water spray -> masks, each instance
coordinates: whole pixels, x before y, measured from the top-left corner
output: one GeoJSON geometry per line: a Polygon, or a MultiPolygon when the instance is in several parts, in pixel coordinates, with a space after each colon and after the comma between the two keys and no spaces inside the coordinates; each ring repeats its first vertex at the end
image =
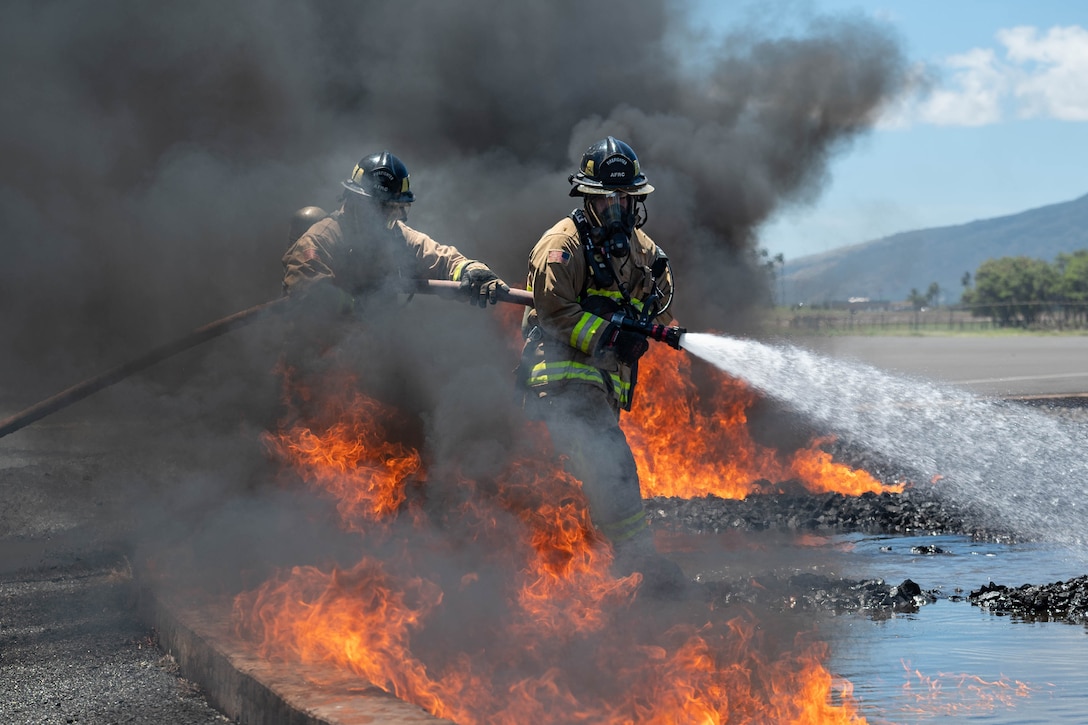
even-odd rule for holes
{"type": "Polygon", "coordinates": [[[1004,400],[983,398],[954,386],[888,373],[860,363],[827,358],[798,347],[702,333],[684,334],[681,344],[685,350],[824,426],[830,432],[919,474],[920,482],[935,480],[934,492],[965,505],[984,508],[1002,527],[1040,539],[1078,547],[1088,557],[1088,447],[1088,429],[1004,400]]]}

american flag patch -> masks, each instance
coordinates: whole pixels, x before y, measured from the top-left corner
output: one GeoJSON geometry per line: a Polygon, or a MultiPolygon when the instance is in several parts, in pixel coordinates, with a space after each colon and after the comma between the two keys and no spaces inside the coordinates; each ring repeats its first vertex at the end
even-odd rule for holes
{"type": "Polygon", "coordinates": [[[568,251],[562,250],[549,250],[547,257],[547,261],[550,263],[557,263],[566,264],[569,260],[571,255],[568,251]]]}

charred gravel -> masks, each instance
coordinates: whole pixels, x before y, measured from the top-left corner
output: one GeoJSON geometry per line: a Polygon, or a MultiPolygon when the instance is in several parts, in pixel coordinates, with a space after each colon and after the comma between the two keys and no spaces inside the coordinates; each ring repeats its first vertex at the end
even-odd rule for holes
{"type": "Polygon", "coordinates": [[[970,593],[967,599],[973,604],[999,615],[1007,615],[1028,622],[1064,621],[1072,623],[1088,624],[1088,575],[1080,577],[1041,585],[1027,584],[1013,588],[991,582],[970,593]]]}
{"type": "MultiPolygon", "coordinates": [[[[858,532],[877,535],[914,535],[941,534],[970,536],[973,540],[1012,544],[1024,540],[1018,533],[995,525],[983,510],[959,504],[940,496],[939,485],[905,484],[901,492],[866,493],[855,497],[836,493],[813,494],[805,491],[799,481],[775,484],[761,482],[760,491],[741,500],[725,499],[712,495],[694,498],[654,497],[645,501],[651,526],[660,530],[699,533],[772,530],[832,534],[858,532]]],[[[710,596],[718,603],[744,602],[773,608],[864,612],[876,617],[888,612],[912,611],[945,595],[938,590],[925,590],[910,579],[891,585],[880,579],[859,581],[804,574],[786,577],[762,577],[758,581],[715,582],[706,585],[710,596]]],[[[1088,576],[1053,583],[1010,585],[991,582],[972,591],[966,600],[997,615],[1011,616],[1020,621],[1062,621],[1088,624],[1088,576]]],[[[864,470],[888,486],[915,479],[915,472],[880,459],[871,453],[832,443],[828,449],[836,461],[864,470]]],[[[1032,404],[1054,416],[1081,423],[1088,422],[1088,411],[1083,398],[1032,404]]],[[[922,555],[941,554],[939,547],[918,545],[911,553],[922,555]]],[[[962,590],[978,587],[978,582],[967,582],[962,590]]]]}
{"type": "Polygon", "coordinates": [[[748,604],[776,611],[815,611],[839,613],[859,611],[877,618],[891,613],[904,612],[916,612],[922,606],[936,601],[941,593],[934,591],[925,591],[909,577],[898,584],[888,584],[882,579],[859,580],[839,579],[813,574],[804,573],[786,577],[774,575],[760,577],[742,582],[714,582],[706,585],[709,598],[717,605],[748,604]]]}
{"type": "Polygon", "coordinates": [[[662,528],[701,533],[718,533],[729,530],[764,530],[815,531],[829,533],[860,532],[878,534],[964,534],[983,540],[1009,541],[1014,538],[1011,532],[988,527],[982,514],[939,499],[930,489],[907,488],[901,493],[865,493],[855,497],[837,493],[814,494],[791,492],[751,495],[742,500],[724,499],[712,495],[689,499],[658,497],[647,500],[648,515],[654,525],[662,528]]]}

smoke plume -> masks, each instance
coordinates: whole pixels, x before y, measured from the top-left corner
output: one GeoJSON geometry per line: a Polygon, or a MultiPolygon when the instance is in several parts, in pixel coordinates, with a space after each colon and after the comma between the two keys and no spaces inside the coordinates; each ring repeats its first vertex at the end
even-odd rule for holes
{"type": "MultiPolygon", "coordinates": [[[[151,3],[134,0],[6,0],[0,8],[0,240],[6,272],[0,291],[0,418],[212,321],[278,296],[291,214],[304,205],[335,209],[343,180],[362,156],[387,148],[407,163],[417,198],[409,224],[486,262],[513,286],[523,287],[528,253],[542,233],[575,206],[567,181],[588,145],[610,134],[632,144],[652,185],[646,231],[669,254],[676,279],[675,316],[692,331],[741,332],[770,292],[758,255],[758,228],[781,207],[817,199],[830,159],[858,137],[906,80],[906,61],[893,36],[863,18],[794,16],[788,29],[752,25],[719,38],[691,28],[690,4],[677,0],[600,3],[574,0],[427,2],[423,0],[272,0],[151,3]]],[[[101,536],[104,518],[152,546],[188,543],[197,577],[256,586],[271,563],[300,563],[358,554],[358,540],[321,523],[335,517],[327,501],[310,500],[291,489],[248,498],[239,484],[262,479],[258,441],[278,393],[272,369],[282,332],[273,318],[204,345],[98,395],[94,415],[43,431],[45,468],[57,494],[34,499],[33,514],[58,526],[79,515],[101,536]]],[[[419,427],[403,436],[422,446],[430,498],[440,512],[460,512],[461,474],[484,482],[523,441],[510,371],[519,351],[512,308],[478,310],[456,302],[421,297],[371,315],[341,344],[340,358],[354,363],[366,388],[415,416],[419,427]]],[[[460,548],[429,547],[424,532],[389,539],[421,542],[431,567],[461,573],[460,548]]],[[[490,629],[489,601],[469,592],[459,633],[490,629]]]]}
{"type": "Polygon", "coordinates": [[[56,387],[231,312],[276,296],[289,214],[306,204],[334,207],[341,180],[365,153],[388,147],[408,163],[418,198],[411,223],[489,263],[520,287],[528,250],[543,230],[574,206],[565,182],[587,145],[609,133],[632,144],[657,192],[651,198],[648,232],[673,258],[678,281],[677,315],[691,328],[729,329],[739,310],[759,296],[762,283],[749,264],[757,227],[782,205],[816,198],[831,156],[858,135],[904,80],[904,57],[887,32],[859,18],[816,18],[786,37],[750,27],[725,38],[708,38],[689,30],[685,3],[643,0],[619,11],[613,6],[564,0],[552,2],[399,3],[266,0],[240,4],[200,1],[174,6],[109,0],[92,3],[12,1],[0,11],[2,166],[0,172],[0,228],[8,273],[0,291],[0,367],[8,379],[56,387]]]}
{"type": "MultiPolygon", "coordinates": [[[[558,0],[528,3],[482,0],[468,2],[273,0],[242,3],[196,0],[182,4],[11,0],[0,7],[0,237],[7,274],[0,288],[0,407],[11,412],[218,318],[278,296],[290,216],[303,205],[335,209],[343,180],[361,156],[387,148],[407,162],[417,197],[409,224],[486,262],[513,286],[524,286],[527,254],[542,232],[575,206],[567,181],[587,146],[608,134],[631,143],[656,191],[649,199],[647,232],[671,257],[678,286],[673,312],[691,330],[738,331],[769,292],[757,253],[759,226],[783,206],[817,199],[830,159],[858,137],[905,81],[906,61],[893,36],[859,17],[795,17],[789,30],[750,26],[719,38],[695,31],[684,1],[646,0],[622,5],[558,0]]],[[[510,419],[510,370],[518,348],[498,312],[419,298],[370,324],[352,351],[377,387],[404,393],[413,408],[430,412],[426,434],[435,454],[482,462],[501,450],[510,419]]],[[[118,385],[109,401],[159,421],[171,455],[191,463],[180,450],[219,451],[227,461],[237,452],[219,437],[232,405],[249,405],[248,393],[267,394],[277,337],[275,323],[257,324],[118,385]]],[[[133,489],[147,485],[142,471],[133,474],[133,489]]],[[[235,464],[216,475],[240,478],[235,464]]]]}

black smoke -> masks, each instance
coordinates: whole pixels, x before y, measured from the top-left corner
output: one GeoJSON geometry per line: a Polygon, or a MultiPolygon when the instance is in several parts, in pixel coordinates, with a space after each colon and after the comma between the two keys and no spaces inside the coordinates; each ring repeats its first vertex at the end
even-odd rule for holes
{"type": "MultiPolygon", "coordinates": [[[[832,158],[864,132],[905,81],[906,61],[894,37],[862,17],[794,17],[788,29],[753,24],[719,38],[692,29],[688,3],[673,0],[603,3],[573,0],[429,2],[422,0],[273,0],[152,3],[135,0],[8,0],[0,5],[0,251],[0,413],[7,414],[219,318],[278,296],[289,222],[294,210],[312,204],[331,210],[356,160],[386,148],[407,162],[417,197],[410,224],[488,263],[514,286],[523,286],[527,253],[543,231],[574,206],[566,179],[589,144],[611,134],[633,145],[653,186],[646,230],[674,261],[678,319],[692,330],[743,331],[768,290],[757,261],[758,227],[783,206],[817,200],[832,158]]],[[[96,397],[109,418],[81,404],[74,423],[41,430],[48,449],[95,456],[50,499],[32,507],[35,516],[64,522],[68,506],[98,529],[106,518],[168,543],[192,537],[195,572],[260,570],[268,558],[306,562],[343,543],[344,533],[300,541],[291,515],[311,515],[270,495],[259,505],[237,493],[261,469],[254,441],[264,422],[279,329],[268,320],[179,356],[96,397]]],[[[388,311],[345,341],[344,356],[355,361],[369,384],[421,415],[429,482],[439,486],[457,470],[484,479],[499,470],[519,427],[510,373],[517,349],[498,313],[427,298],[388,311]]],[[[29,439],[4,438],[18,453],[29,439]]]]}
{"type": "Polygon", "coordinates": [[[484,259],[517,284],[523,280],[525,255],[542,230],[572,206],[565,179],[588,144],[609,133],[632,143],[658,192],[651,197],[649,233],[674,259],[680,290],[675,310],[690,328],[730,329],[737,312],[761,293],[746,256],[758,243],[754,231],[782,205],[816,199],[831,157],[867,129],[875,114],[903,81],[905,63],[895,40],[874,23],[854,17],[802,19],[787,36],[752,27],[718,39],[690,31],[685,3],[643,1],[624,7],[578,2],[355,2],[266,0],[236,5],[210,1],[170,5],[105,0],[97,3],[11,1],[0,10],[0,56],[5,70],[0,91],[0,231],[7,273],[0,289],[0,367],[7,379],[55,387],[277,293],[287,221],[294,209],[309,204],[333,207],[339,182],[364,153],[387,147],[408,162],[419,197],[412,222],[484,259]]]}
{"type": "MultiPolygon", "coordinates": [[[[530,3],[484,0],[470,2],[275,0],[234,3],[206,0],[175,4],[122,1],[8,0],[0,8],[0,242],[5,273],[0,289],[0,410],[11,412],[212,321],[278,296],[289,222],[295,209],[314,204],[331,211],[356,160],[388,148],[407,162],[417,197],[410,224],[488,263],[513,285],[523,286],[527,253],[543,231],[574,206],[566,179],[589,144],[609,134],[631,143],[656,191],[650,198],[647,231],[672,258],[678,287],[674,313],[691,330],[741,331],[749,327],[749,311],[767,298],[767,280],[758,269],[758,227],[784,206],[817,199],[832,158],[866,130],[907,78],[904,54],[887,30],[860,17],[793,16],[789,29],[751,25],[719,38],[692,28],[688,3],[665,0],[612,4],[558,0],[530,3]]],[[[374,321],[349,352],[371,380],[426,415],[426,441],[438,464],[453,456],[477,470],[504,448],[513,419],[510,370],[517,350],[495,312],[421,298],[374,321]]],[[[109,393],[122,412],[155,420],[164,448],[148,447],[149,456],[176,455],[179,465],[202,463],[191,451],[216,452],[215,474],[200,492],[245,476],[224,433],[238,423],[229,411],[267,393],[278,333],[275,323],[258,323],[124,382],[109,393]]],[[[260,410],[242,419],[248,434],[262,429],[260,410]]],[[[147,485],[143,469],[131,475],[133,489],[147,485]]]]}

